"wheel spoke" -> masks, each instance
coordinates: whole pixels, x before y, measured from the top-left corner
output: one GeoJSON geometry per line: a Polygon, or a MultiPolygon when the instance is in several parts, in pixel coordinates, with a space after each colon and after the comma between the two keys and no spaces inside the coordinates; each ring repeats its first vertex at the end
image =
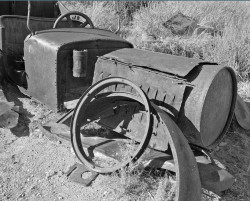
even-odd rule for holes
{"type": "Polygon", "coordinates": [[[67,21],[70,27],[74,27],[74,23],[73,23],[72,19],[77,21],[82,24],[80,26],[83,28],[87,26],[89,24],[91,28],[94,28],[93,22],[91,20],[88,16],[80,12],[76,11],[72,11],[58,17],[55,22],[53,26],[53,28],[57,28],[58,24],[62,21],[62,19],[66,17],[67,19],[67,21]],[[80,17],[86,20],[85,22],[81,22],[80,17]],[[74,16],[73,17],[71,20],[70,16],[74,16]]]}

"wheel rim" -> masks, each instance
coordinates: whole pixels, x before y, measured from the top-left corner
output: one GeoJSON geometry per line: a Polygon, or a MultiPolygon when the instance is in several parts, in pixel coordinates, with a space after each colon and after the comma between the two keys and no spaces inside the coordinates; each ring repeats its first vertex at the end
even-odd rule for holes
{"type": "Polygon", "coordinates": [[[98,82],[90,87],[82,96],[79,101],[74,111],[71,123],[71,140],[73,148],[79,160],[91,170],[101,173],[106,173],[113,172],[129,164],[135,162],[139,158],[146,148],[150,139],[152,132],[152,123],[151,106],[147,97],[142,90],[130,81],[123,78],[116,77],[114,78],[107,78],[98,82]],[[88,107],[89,103],[93,102],[93,98],[101,91],[106,88],[118,84],[123,84],[132,87],[136,92],[139,96],[136,97],[132,95],[128,95],[130,100],[138,101],[143,104],[145,110],[147,122],[144,133],[143,137],[136,149],[130,158],[124,161],[113,167],[101,167],[95,163],[88,157],[83,148],[81,139],[80,126],[80,122],[87,119],[86,115],[86,111],[88,107]]]}

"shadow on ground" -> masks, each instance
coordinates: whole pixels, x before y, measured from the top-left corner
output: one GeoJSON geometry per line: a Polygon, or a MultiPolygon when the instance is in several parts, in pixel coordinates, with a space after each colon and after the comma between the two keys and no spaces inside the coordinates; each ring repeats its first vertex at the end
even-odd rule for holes
{"type": "Polygon", "coordinates": [[[11,129],[10,129],[12,133],[18,137],[27,136],[30,134],[29,127],[30,122],[30,118],[34,116],[25,109],[24,110],[23,103],[18,99],[21,98],[26,98],[30,99],[29,97],[21,93],[18,87],[12,85],[12,84],[6,82],[5,81],[1,87],[6,100],[9,102],[14,102],[15,106],[19,106],[19,118],[17,126],[11,129]]]}

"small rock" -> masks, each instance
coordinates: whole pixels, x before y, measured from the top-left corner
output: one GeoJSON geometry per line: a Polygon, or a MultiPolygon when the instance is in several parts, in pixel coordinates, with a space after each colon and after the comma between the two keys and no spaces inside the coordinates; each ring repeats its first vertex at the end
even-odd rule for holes
{"type": "Polygon", "coordinates": [[[58,171],[58,176],[62,176],[63,175],[63,171],[61,170],[58,171]]]}
{"type": "Polygon", "coordinates": [[[174,15],[169,19],[165,22],[163,24],[164,27],[168,29],[173,33],[171,34],[178,35],[192,35],[197,26],[198,21],[197,20],[185,15],[180,12],[174,15]]]}
{"type": "Polygon", "coordinates": [[[25,192],[23,192],[18,196],[21,197],[25,197],[25,192]]]}
{"type": "Polygon", "coordinates": [[[75,153],[73,148],[71,146],[70,151],[75,157],[75,153]]]}
{"type": "Polygon", "coordinates": [[[6,144],[8,144],[8,145],[13,143],[15,140],[16,139],[11,139],[7,140],[6,144]]]}
{"type": "Polygon", "coordinates": [[[36,128],[33,132],[30,133],[30,136],[34,136],[37,137],[41,138],[43,136],[40,137],[40,135],[43,135],[40,129],[36,128]]]}
{"type": "Polygon", "coordinates": [[[35,184],[33,184],[26,189],[26,194],[30,193],[32,190],[36,188],[35,184]]]}
{"type": "Polygon", "coordinates": [[[103,193],[103,197],[105,197],[108,193],[108,191],[106,191],[103,193]]]}
{"type": "Polygon", "coordinates": [[[43,137],[43,133],[41,131],[39,134],[39,138],[42,138],[43,137]]]}
{"type": "Polygon", "coordinates": [[[37,197],[41,197],[41,193],[38,192],[36,195],[37,197]]]}
{"type": "Polygon", "coordinates": [[[57,141],[57,145],[61,144],[63,142],[59,140],[57,141]]]}
{"type": "Polygon", "coordinates": [[[49,171],[47,172],[46,173],[46,178],[48,179],[58,173],[55,171],[49,171]]]}

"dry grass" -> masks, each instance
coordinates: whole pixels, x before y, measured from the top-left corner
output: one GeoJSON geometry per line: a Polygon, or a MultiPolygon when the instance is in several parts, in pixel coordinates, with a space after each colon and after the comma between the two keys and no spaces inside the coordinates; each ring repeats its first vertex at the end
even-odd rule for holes
{"type": "Polygon", "coordinates": [[[148,8],[143,8],[135,14],[131,34],[128,39],[135,43],[138,48],[144,48],[177,55],[192,57],[197,57],[209,61],[216,62],[233,67],[242,79],[248,77],[250,70],[250,64],[249,60],[250,56],[250,42],[249,38],[250,28],[250,2],[152,2],[148,8]],[[214,37],[208,34],[194,35],[190,37],[182,36],[173,36],[162,24],[177,12],[180,12],[198,21],[198,24],[215,28],[215,29],[223,32],[223,35],[214,37]]]}
{"type": "Polygon", "coordinates": [[[238,84],[238,93],[243,99],[244,100],[250,102],[250,80],[245,80],[247,81],[240,81],[238,84]]]}
{"type": "MultiPolygon", "coordinates": [[[[250,2],[236,2],[231,1],[219,2],[200,2],[193,1],[189,2],[153,1],[151,2],[119,2],[119,15],[122,23],[121,30],[121,35],[126,37],[130,41],[138,48],[149,49],[155,51],[178,55],[190,57],[194,57],[226,65],[233,67],[241,79],[249,78],[250,70],[250,38],[250,2]],[[193,35],[188,37],[184,36],[173,36],[171,32],[162,25],[166,21],[177,12],[181,12],[186,15],[198,21],[198,24],[210,27],[223,32],[222,36],[211,37],[211,35],[207,34],[193,35]]],[[[118,13],[114,2],[96,1],[89,2],[85,1],[69,1],[64,3],[72,10],[77,10],[87,14],[92,20],[96,27],[112,30],[117,30],[118,13]]]]}
{"type": "Polygon", "coordinates": [[[132,200],[141,201],[139,200],[154,201],[167,201],[174,200],[175,195],[176,183],[175,179],[171,176],[165,172],[158,170],[146,170],[138,163],[121,169],[119,172],[113,173],[109,176],[109,180],[102,184],[109,190],[115,192],[114,194],[118,197],[114,198],[117,200],[121,200],[125,201],[132,200]]]}

